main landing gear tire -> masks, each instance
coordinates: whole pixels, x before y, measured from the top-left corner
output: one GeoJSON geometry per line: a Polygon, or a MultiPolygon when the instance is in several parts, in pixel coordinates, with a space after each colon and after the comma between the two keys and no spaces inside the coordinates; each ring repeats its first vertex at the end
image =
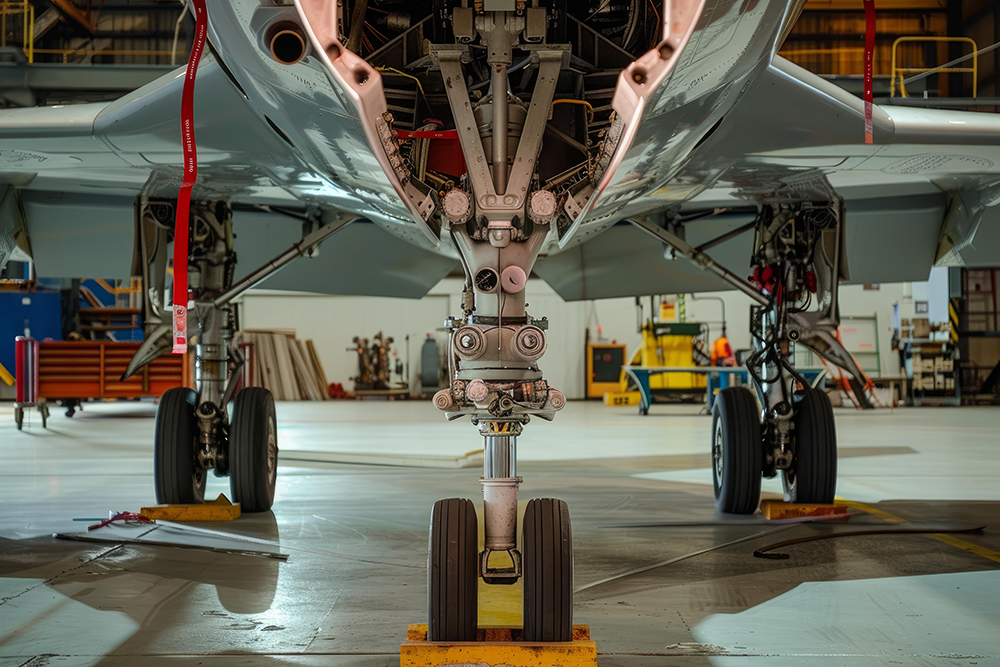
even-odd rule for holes
{"type": "Polygon", "coordinates": [[[523,614],[524,640],[528,642],[572,642],[573,574],[572,536],[568,506],[564,501],[548,498],[530,500],[525,511],[523,523],[523,614]]]}
{"type": "Polygon", "coordinates": [[[196,457],[196,438],[197,430],[195,416],[196,392],[185,387],[170,388],[161,396],[156,415],[154,431],[154,472],[156,499],[159,504],[188,504],[204,502],[206,471],[198,465],[196,457]]]}
{"type": "Polygon", "coordinates": [[[429,611],[428,640],[433,641],[476,641],[478,622],[478,524],[474,503],[469,499],[453,498],[437,501],[433,507],[430,526],[428,569],[428,601],[429,611]]]}
{"type": "Polygon", "coordinates": [[[273,504],[276,480],[278,451],[276,433],[276,417],[273,396],[267,389],[256,387],[246,387],[238,393],[233,405],[233,416],[229,439],[230,484],[234,502],[240,502],[242,512],[267,512],[273,504]]]}
{"type": "Polygon", "coordinates": [[[830,504],[834,501],[836,485],[837,461],[836,434],[832,406],[825,392],[812,388],[796,394],[793,400],[795,412],[793,417],[795,441],[795,454],[790,468],[783,471],[783,483],[786,502],[830,504]]]}
{"type": "Polygon", "coordinates": [[[754,394],[744,386],[721,389],[716,397],[712,415],[712,449],[714,490],[716,505],[721,512],[735,514],[753,514],[759,503],[763,462],[763,448],[757,403],[754,394]]]}

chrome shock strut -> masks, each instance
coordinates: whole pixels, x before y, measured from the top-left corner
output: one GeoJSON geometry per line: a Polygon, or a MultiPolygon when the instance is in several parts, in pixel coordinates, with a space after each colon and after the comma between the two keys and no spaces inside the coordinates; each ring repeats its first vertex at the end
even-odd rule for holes
{"type": "Polygon", "coordinates": [[[516,547],[517,537],[517,502],[518,486],[524,480],[516,474],[516,461],[517,439],[523,428],[519,421],[482,421],[480,425],[480,432],[484,438],[484,473],[480,481],[483,487],[484,503],[484,549],[480,556],[480,572],[485,582],[492,584],[514,584],[521,575],[521,556],[516,547]],[[511,561],[511,567],[490,567],[489,562],[491,554],[502,551],[507,552],[511,561]]]}

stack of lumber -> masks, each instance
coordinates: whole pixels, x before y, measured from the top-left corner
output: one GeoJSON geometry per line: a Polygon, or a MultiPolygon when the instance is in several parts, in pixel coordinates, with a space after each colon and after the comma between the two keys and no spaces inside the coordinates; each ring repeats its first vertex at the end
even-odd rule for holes
{"type": "Polygon", "coordinates": [[[253,343],[254,365],[254,385],[269,389],[276,400],[330,400],[327,393],[328,381],[312,340],[304,341],[297,340],[295,329],[247,329],[239,332],[239,342],[253,343]]]}

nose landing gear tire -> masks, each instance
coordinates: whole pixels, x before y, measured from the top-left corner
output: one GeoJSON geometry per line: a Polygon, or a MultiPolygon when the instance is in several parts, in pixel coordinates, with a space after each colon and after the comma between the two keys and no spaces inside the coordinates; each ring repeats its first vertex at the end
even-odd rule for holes
{"type": "Polygon", "coordinates": [[[203,503],[207,472],[199,466],[196,459],[196,429],[195,415],[196,393],[187,387],[170,388],[161,396],[157,410],[154,431],[154,472],[156,499],[159,504],[180,504],[203,503]]]}
{"type": "Polygon", "coordinates": [[[430,526],[428,570],[428,603],[429,611],[428,640],[433,641],[476,641],[478,621],[478,524],[474,503],[469,499],[453,498],[436,501],[433,507],[430,526]]]}
{"type": "Polygon", "coordinates": [[[763,448],[757,403],[753,393],[745,387],[734,387],[720,390],[716,397],[712,415],[712,448],[714,492],[717,507],[721,512],[735,514],[753,514],[759,503],[763,462],[763,448]]]}
{"type": "Polygon", "coordinates": [[[530,642],[567,642],[572,640],[573,576],[572,536],[568,505],[562,500],[545,498],[528,501],[523,522],[523,612],[524,640],[530,642]]]}
{"type": "Polygon", "coordinates": [[[233,404],[233,417],[229,440],[230,484],[234,502],[240,502],[242,512],[263,512],[270,510],[274,499],[276,480],[278,451],[276,433],[276,417],[273,396],[266,388],[248,387],[240,391],[233,404]]]}
{"type": "Polygon", "coordinates": [[[808,389],[794,396],[795,410],[793,419],[795,426],[795,455],[790,469],[783,471],[783,485],[786,502],[830,504],[834,502],[836,485],[837,463],[836,433],[832,407],[829,398],[823,391],[808,389]]]}

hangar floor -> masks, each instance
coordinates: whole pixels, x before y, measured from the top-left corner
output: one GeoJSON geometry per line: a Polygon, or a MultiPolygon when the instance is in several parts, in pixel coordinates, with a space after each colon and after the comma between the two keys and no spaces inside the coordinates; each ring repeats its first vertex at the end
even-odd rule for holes
{"type": "MultiPolygon", "coordinates": [[[[707,435],[710,421],[693,406],[656,406],[649,417],[592,403],[570,403],[554,423],[531,423],[520,440],[522,497],[555,496],[567,500],[574,518],[576,622],[590,623],[603,666],[678,665],[999,665],[1000,657],[1000,410],[989,408],[917,408],[862,413],[840,409],[840,495],[862,505],[847,524],[771,525],[717,516],[712,505],[707,435]],[[776,541],[823,532],[889,526],[898,521],[989,526],[982,534],[952,536],[892,535],[839,538],[788,547],[789,560],[754,559],[753,549],[776,541]],[[672,563],[595,585],[605,579],[668,560],[672,563]]],[[[191,528],[162,527],[144,538],[193,548],[134,544],[147,528],[100,529],[89,534],[108,542],[53,540],[52,533],[77,534],[110,510],[134,510],[152,503],[151,445],[154,405],[133,403],[89,405],[71,421],[56,410],[44,432],[34,412],[23,433],[15,430],[9,405],[0,412],[0,665],[314,665],[377,666],[398,664],[398,648],[408,623],[424,622],[427,528],[430,505],[441,496],[479,496],[477,468],[451,468],[479,444],[477,430],[464,423],[446,424],[428,403],[279,403],[281,463],[275,512],[191,528]],[[288,561],[235,552],[283,552],[288,561]],[[343,464],[350,454],[362,461],[407,465],[343,464]]],[[[490,612],[480,622],[507,623],[519,618],[516,590],[486,591],[490,612]]],[[[211,478],[208,495],[229,491],[224,481],[211,478]]]]}

